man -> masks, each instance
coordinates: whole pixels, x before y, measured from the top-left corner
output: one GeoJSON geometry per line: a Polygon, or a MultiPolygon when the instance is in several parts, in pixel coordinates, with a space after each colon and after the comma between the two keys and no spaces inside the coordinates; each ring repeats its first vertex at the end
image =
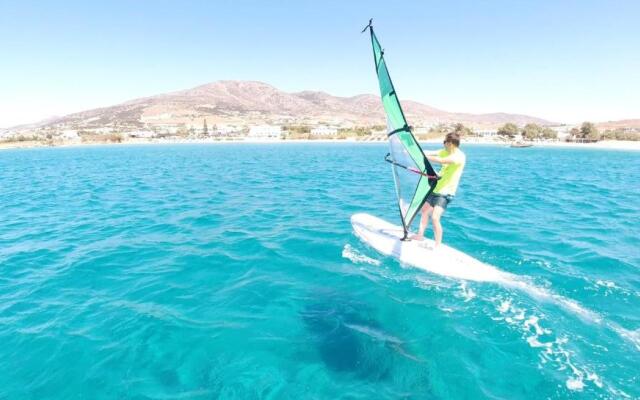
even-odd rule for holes
{"type": "Polygon", "coordinates": [[[453,132],[447,134],[444,141],[445,149],[431,152],[425,152],[425,155],[429,161],[441,164],[442,166],[439,173],[440,177],[436,186],[432,192],[427,198],[423,207],[419,230],[412,238],[418,240],[422,240],[429,221],[430,214],[433,224],[435,247],[437,248],[441,244],[443,232],[440,220],[447,206],[452,200],[456,192],[466,161],[466,155],[459,149],[460,141],[460,137],[458,133],[453,132]]]}

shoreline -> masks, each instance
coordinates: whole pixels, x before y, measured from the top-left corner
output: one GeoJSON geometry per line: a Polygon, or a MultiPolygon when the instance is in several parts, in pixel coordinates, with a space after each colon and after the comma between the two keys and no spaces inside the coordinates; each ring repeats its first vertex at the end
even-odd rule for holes
{"type": "MultiPolygon", "coordinates": [[[[208,138],[186,139],[127,139],[120,142],[84,142],[76,140],[51,143],[36,141],[8,142],[0,143],[0,150],[47,148],[62,148],[92,146],[147,145],[196,144],[311,144],[315,143],[322,144],[334,143],[359,144],[386,144],[386,140],[359,140],[355,138],[339,139],[270,139],[248,138],[232,138],[220,139],[208,138]]],[[[531,147],[562,148],[640,151],[640,141],[625,141],[610,140],[593,143],[549,142],[533,142],[531,147]]],[[[511,143],[475,138],[462,141],[461,145],[483,145],[496,146],[508,148],[511,143]]],[[[442,139],[427,139],[418,141],[422,144],[441,144],[442,139]]]]}

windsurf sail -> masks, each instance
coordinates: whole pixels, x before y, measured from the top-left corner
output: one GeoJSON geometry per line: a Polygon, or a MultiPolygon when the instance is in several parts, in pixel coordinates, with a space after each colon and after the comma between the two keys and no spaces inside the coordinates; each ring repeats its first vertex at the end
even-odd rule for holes
{"type": "Polygon", "coordinates": [[[389,150],[385,160],[391,164],[401,219],[405,238],[415,217],[423,205],[426,199],[437,183],[438,177],[434,169],[427,159],[422,149],[413,134],[407,122],[389,73],[384,57],[384,52],[374,32],[371,19],[369,24],[363,31],[369,29],[371,38],[376,71],[378,79],[383,107],[386,115],[389,150]]]}

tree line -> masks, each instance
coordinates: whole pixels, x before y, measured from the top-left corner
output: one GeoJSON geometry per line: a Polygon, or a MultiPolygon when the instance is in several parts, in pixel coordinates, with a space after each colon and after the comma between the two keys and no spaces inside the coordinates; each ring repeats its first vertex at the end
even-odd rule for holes
{"type": "Polygon", "coordinates": [[[523,128],[519,128],[515,123],[506,123],[496,131],[498,135],[508,137],[512,139],[519,135],[526,140],[543,139],[557,139],[557,132],[548,127],[544,127],[534,123],[528,123],[523,128]]]}
{"type": "MultiPolygon", "coordinates": [[[[622,140],[640,140],[640,132],[636,131],[621,129],[617,129],[600,131],[593,122],[583,122],[579,127],[575,127],[570,130],[568,139],[575,141],[622,140]]],[[[498,129],[497,134],[508,137],[512,139],[519,135],[525,140],[544,139],[557,139],[557,133],[550,128],[531,123],[525,125],[522,129],[512,123],[507,123],[498,129]]]]}

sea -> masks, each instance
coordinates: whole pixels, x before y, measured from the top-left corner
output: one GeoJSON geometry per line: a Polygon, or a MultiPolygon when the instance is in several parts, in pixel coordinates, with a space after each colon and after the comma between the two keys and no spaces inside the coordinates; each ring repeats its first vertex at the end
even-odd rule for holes
{"type": "Polygon", "coordinates": [[[568,148],[518,148],[462,144],[468,162],[457,194],[443,217],[445,243],[516,277],[521,284],[468,282],[431,274],[377,253],[353,234],[349,216],[362,211],[399,224],[393,183],[384,143],[229,143],[221,144],[125,145],[3,150],[0,154],[0,399],[602,399],[639,399],[640,395],[640,152],[568,148]]]}

